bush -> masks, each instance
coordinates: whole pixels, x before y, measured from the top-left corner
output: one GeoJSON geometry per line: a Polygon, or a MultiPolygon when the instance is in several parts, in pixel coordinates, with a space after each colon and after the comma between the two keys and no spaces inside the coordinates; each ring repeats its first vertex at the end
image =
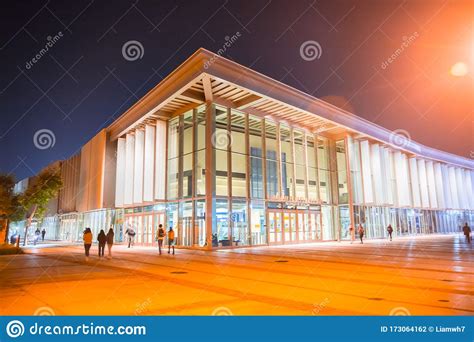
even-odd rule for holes
{"type": "Polygon", "coordinates": [[[19,254],[23,254],[23,250],[21,248],[17,248],[16,246],[8,244],[1,244],[0,247],[0,255],[10,255],[19,254]]]}

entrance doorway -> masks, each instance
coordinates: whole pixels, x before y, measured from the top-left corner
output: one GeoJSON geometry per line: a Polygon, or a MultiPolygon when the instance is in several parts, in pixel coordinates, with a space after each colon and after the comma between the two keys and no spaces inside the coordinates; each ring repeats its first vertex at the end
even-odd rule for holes
{"type": "Polygon", "coordinates": [[[321,214],[319,211],[301,210],[277,210],[268,210],[269,226],[269,244],[288,244],[306,242],[317,241],[322,240],[321,225],[321,214]]]}
{"type": "MultiPolygon", "coordinates": [[[[159,224],[165,225],[165,212],[153,212],[149,213],[125,214],[125,222],[124,233],[128,228],[133,228],[136,234],[135,237],[135,243],[142,245],[153,246],[157,243],[155,240],[156,232],[158,229],[159,224]]],[[[125,242],[127,237],[124,237],[125,242]]]]}

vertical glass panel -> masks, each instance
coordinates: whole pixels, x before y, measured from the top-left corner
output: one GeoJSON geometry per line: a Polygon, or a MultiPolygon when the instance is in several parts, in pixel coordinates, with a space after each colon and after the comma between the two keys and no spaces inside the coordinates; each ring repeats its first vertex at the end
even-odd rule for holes
{"type": "Polygon", "coordinates": [[[180,238],[179,243],[184,246],[192,246],[193,242],[193,231],[192,208],[192,201],[182,202],[182,208],[181,223],[179,226],[180,232],[179,233],[180,238]]]}
{"type": "Polygon", "coordinates": [[[250,149],[255,151],[251,154],[257,156],[262,157],[262,151],[261,153],[262,145],[262,121],[260,118],[249,115],[249,135],[250,149]]]}
{"type": "Polygon", "coordinates": [[[178,232],[178,227],[179,221],[178,216],[179,218],[178,211],[178,204],[176,203],[169,203],[167,204],[166,213],[166,217],[167,225],[165,225],[167,229],[167,230],[172,227],[175,232],[175,238],[178,242],[178,236],[177,238],[178,232]]]}
{"type": "Polygon", "coordinates": [[[293,130],[294,141],[295,157],[295,163],[300,165],[304,165],[306,164],[305,151],[303,143],[304,143],[303,138],[304,140],[304,133],[305,132],[294,129],[296,130],[293,130]]]}
{"type": "Polygon", "coordinates": [[[281,161],[284,162],[293,163],[293,153],[291,143],[291,133],[289,127],[284,125],[280,125],[280,129],[281,151],[281,161]]]}
{"type": "MultiPolygon", "coordinates": [[[[267,192],[267,197],[270,199],[279,197],[278,171],[278,165],[276,160],[271,160],[267,159],[266,164],[266,170],[267,192]]],[[[269,151],[267,149],[267,156],[269,151]]]]}
{"type": "Polygon", "coordinates": [[[228,119],[227,110],[217,105],[215,110],[216,114],[216,128],[215,135],[212,140],[213,140],[213,144],[216,149],[227,150],[230,143],[230,138],[227,127],[228,119]]]}
{"type": "Polygon", "coordinates": [[[319,178],[320,186],[320,198],[323,203],[329,203],[330,201],[330,184],[329,171],[320,169],[319,171],[319,175],[320,179],[319,178]]]}
{"type": "Polygon", "coordinates": [[[246,148],[245,133],[245,115],[232,109],[231,114],[231,148],[232,152],[235,152],[243,154],[247,154],[246,148]]]}
{"type": "Polygon", "coordinates": [[[296,198],[304,200],[306,198],[305,187],[306,189],[305,178],[305,166],[301,165],[296,165],[295,170],[296,168],[296,198]]]}
{"type": "Polygon", "coordinates": [[[312,135],[308,135],[306,136],[307,150],[307,155],[308,167],[312,167],[315,168],[317,167],[316,162],[315,146],[314,142],[314,138],[312,135]]]}
{"type": "Polygon", "coordinates": [[[206,151],[202,150],[201,151],[195,152],[196,156],[195,177],[196,181],[196,194],[197,196],[201,195],[205,195],[205,152],[206,151]]]}
{"type": "Polygon", "coordinates": [[[228,196],[228,165],[227,160],[228,152],[221,150],[216,150],[216,195],[228,196]]]}
{"type": "Polygon", "coordinates": [[[246,182],[247,178],[246,173],[246,156],[242,154],[232,153],[232,197],[246,197],[246,182]]]}
{"type": "Polygon", "coordinates": [[[192,152],[193,140],[193,110],[186,112],[183,116],[184,121],[183,122],[184,127],[183,128],[183,154],[185,155],[192,152]]]}
{"type": "Polygon", "coordinates": [[[232,211],[231,215],[232,227],[232,231],[233,245],[238,246],[249,245],[248,227],[247,206],[246,201],[232,200],[232,211]]]}
{"type": "Polygon", "coordinates": [[[265,206],[263,201],[252,201],[250,206],[251,214],[251,244],[256,245],[267,244],[267,238],[265,216],[265,206]]]}
{"type": "Polygon", "coordinates": [[[205,114],[206,110],[206,106],[202,106],[197,110],[196,121],[197,126],[196,130],[197,138],[196,150],[201,150],[205,148],[205,143],[206,125],[205,114]]]}
{"type": "Polygon", "coordinates": [[[347,171],[345,144],[344,140],[336,142],[336,158],[337,170],[338,186],[339,204],[348,204],[348,193],[347,174],[346,169],[347,171]]]}
{"type": "Polygon", "coordinates": [[[254,153],[260,156],[261,150],[257,149],[251,149],[250,166],[250,176],[251,184],[250,182],[251,192],[251,198],[264,198],[263,179],[263,160],[259,157],[252,155],[254,153]]]}
{"type": "Polygon", "coordinates": [[[287,197],[288,198],[292,198],[294,197],[293,188],[293,164],[282,162],[281,164],[282,182],[282,186],[283,196],[287,197]]]}
{"type": "Polygon", "coordinates": [[[228,209],[228,199],[216,199],[216,231],[213,235],[213,247],[225,247],[231,245],[230,234],[229,216],[228,209]]]}
{"type": "Polygon", "coordinates": [[[182,178],[183,186],[183,197],[191,197],[192,195],[193,173],[192,162],[192,158],[193,154],[191,152],[190,154],[184,155],[183,158],[183,180],[182,178]]]}
{"type": "Polygon", "coordinates": [[[267,160],[272,160],[276,161],[277,159],[277,151],[276,128],[276,124],[270,121],[266,120],[265,121],[265,128],[266,150],[266,154],[267,160]]]}
{"type": "Polygon", "coordinates": [[[326,139],[319,137],[318,138],[318,147],[317,145],[318,151],[318,166],[320,169],[324,169],[328,170],[329,168],[329,159],[328,144],[326,139]]]}
{"type": "Polygon", "coordinates": [[[194,232],[196,237],[195,240],[200,247],[204,246],[206,242],[206,235],[205,212],[205,200],[197,200],[195,203],[195,213],[194,232]]]}
{"type": "Polygon", "coordinates": [[[178,117],[169,121],[168,132],[168,157],[169,159],[178,157],[179,151],[179,117],[178,117]]]}
{"type": "Polygon", "coordinates": [[[317,179],[317,170],[316,168],[308,167],[308,192],[309,200],[313,200],[314,201],[318,199],[319,198],[318,194],[317,179]]]}
{"type": "Polygon", "coordinates": [[[332,209],[330,206],[322,206],[321,211],[322,209],[322,217],[323,235],[323,239],[326,240],[334,240],[333,228],[332,209]]]}
{"type": "Polygon", "coordinates": [[[178,170],[179,167],[178,158],[176,158],[168,160],[168,184],[167,191],[168,189],[168,194],[167,198],[170,200],[172,199],[176,199],[178,196],[178,179],[179,175],[178,170]]]}

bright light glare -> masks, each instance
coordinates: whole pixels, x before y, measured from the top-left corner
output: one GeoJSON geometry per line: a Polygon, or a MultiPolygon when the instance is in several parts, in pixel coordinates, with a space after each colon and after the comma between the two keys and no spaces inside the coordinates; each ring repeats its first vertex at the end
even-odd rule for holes
{"type": "Polygon", "coordinates": [[[458,77],[460,77],[465,76],[468,72],[468,68],[466,64],[462,62],[458,62],[452,66],[450,71],[451,75],[458,77]]]}

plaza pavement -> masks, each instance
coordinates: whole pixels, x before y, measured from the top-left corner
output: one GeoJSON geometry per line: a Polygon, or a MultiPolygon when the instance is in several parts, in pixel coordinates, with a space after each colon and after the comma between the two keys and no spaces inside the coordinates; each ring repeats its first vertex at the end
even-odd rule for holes
{"type": "Polygon", "coordinates": [[[231,249],[213,252],[177,249],[175,255],[158,255],[155,248],[134,246],[131,250],[119,244],[113,247],[113,260],[98,259],[96,245],[92,247],[90,261],[85,263],[82,246],[44,245],[26,249],[25,255],[0,256],[0,291],[2,298],[1,315],[209,315],[469,315],[473,315],[474,254],[472,245],[467,245],[462,235],[434,235],[432,236],[398,238],[391,242],[384,240],[367,240],[364,244],[344,242],[328,242],[285,246],[231,249]]]}

